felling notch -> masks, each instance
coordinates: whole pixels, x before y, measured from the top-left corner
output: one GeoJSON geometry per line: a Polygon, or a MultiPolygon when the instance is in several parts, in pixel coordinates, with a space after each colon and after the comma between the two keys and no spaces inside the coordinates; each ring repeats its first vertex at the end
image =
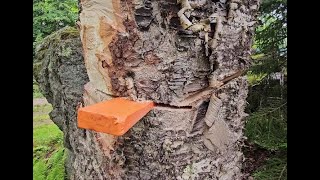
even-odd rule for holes
{"type": "Polygon", "coordinates": [[[110,100],[105,101],[78,109],[78,127],[80,128],[94,130],[94,131],[106,133],[119,136],[125,133],[136,123],[144,116],[156,105],[151,101],[138,102],[129,100],[124,98],[115,98],[110,100]]]}

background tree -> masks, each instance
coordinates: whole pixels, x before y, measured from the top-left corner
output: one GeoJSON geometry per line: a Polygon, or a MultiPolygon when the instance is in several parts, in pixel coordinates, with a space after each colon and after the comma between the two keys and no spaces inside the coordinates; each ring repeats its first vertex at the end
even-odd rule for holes
{"type": "MultiPolygon", "coordinates": [[[[261,21],[261,25],[257,27],[255,39],[255,53],[252,67],[248,73],[250,84],[248,101],[249,103],[247,110],[250,115],[247,121],[246,130],[246,135],[250,141],[257,146],[249,148],[247,154],[248,158],[255,157],[254,153],[258,154],[262,152],[267,155],[259,158],[253,158],[255,162],[260,161],[268,157],[260,168],[255,167],[256,171],[252,172],[255,179],[287,179],[287,0],[263,0],[261,6],[259,20],[261,21]],[[253,149],[257,149],[255,152],[253,149]]],[[[253,163],[253,166],[257,166],[257,163],[250,161],[246,164],[253,163]]]]}
{"type": "Polygon", "coordinates": [[[66,26],[74,26],[75,22],[78,17],[78,13],[77,0],[58,0],[60,1],[54,0],[33,0],[33,42],[34,46],[33,51],[37,43],[41,41],[45,37],[58,30],[66,26]]]}

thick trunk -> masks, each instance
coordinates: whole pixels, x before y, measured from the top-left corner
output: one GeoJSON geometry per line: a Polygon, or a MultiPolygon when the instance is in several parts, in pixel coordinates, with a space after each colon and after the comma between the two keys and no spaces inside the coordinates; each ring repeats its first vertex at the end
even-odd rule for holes
{"type": "Polygon", "coordinates": [[[258,6],[258,0],[235,1],[214,1],[204,0],[195,2],[190,0],[190,4],[199,6],[185,13],[191,12],[189,19],[194,25],[214,14],[214,20],[209,25],[208,44],[205,43],[206,35],[205,30],[183,30],[177,14],[183,5],[177,4],[175,0],[150,1],[146,0],[82,0],[79,26],[83,49],[85,71],[80,57],[74,62],[63,62],[63,58],[57,63],[51,62],[52,66],[45,67],[42,86],[45,90],[48,101],[55,106],[50,117],[64,130],[66,147],[69,151],[68,170],[69,179],[242,179],[241,166],[243,158],[241,147],[243,138],[244,112],[245,101],[247,94],[247,81],[240,73],[249,66],[250,50],[254,28],[254,21],[258,6]],[[151,100],[157,103],[157,106],[124,135],[119,137],[77,128],[76,117],[76,107],[83,93],[83,106],[85,106],[118,96],[130,98],[137,101],[144,100],[151,100]]]}

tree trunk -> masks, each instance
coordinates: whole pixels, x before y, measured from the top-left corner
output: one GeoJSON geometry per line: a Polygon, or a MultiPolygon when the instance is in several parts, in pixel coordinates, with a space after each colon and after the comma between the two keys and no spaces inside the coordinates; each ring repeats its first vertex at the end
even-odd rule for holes
{"type": "Polygon", "coordinates": [[[82,0],[79,26],[84,59],[78,55],[79,51],[71,43],[54,47],[58,50],[52,52],[58,58],[47,58],[51,55],[46,53],[39,59],[48,59],[43,62],[39,80],[46,97],[54,107],[51,118],[65,133],[65,145],[68,150],[67,172],[70,179],[227,179],[243,179],[241,171],[243,156],[241,149],[243,140],[244,112],[247,94],[247,80],[241,73],[250,66],[250,49],[253,37],[255,20],[260,0],[247,0],[243,1],[233,0],[189,0],[192,10],[188,10],[179,18],[178,12],[185,7],[187,1],[181,0],[180,5],[174,0],[153,1],[149,0],[82,0]],[[126,97],[136,101],[153,100],[157,106],[121,137],[77,128],[76,111],[80,104],[85,106],[119,96],[126,97]],[[75,59],[69,61],[67,55],[62,55],[65,47],[71,47],[71,55],[75,59]],[[180,22],[180,18],[187,18],[190,22],[184,20],[180,22]]]}

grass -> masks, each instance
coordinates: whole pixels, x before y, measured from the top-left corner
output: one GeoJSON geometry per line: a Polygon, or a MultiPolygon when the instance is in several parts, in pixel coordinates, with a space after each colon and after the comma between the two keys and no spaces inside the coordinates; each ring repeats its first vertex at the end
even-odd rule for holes
{"type": "MultiPolygon", "coordinates": [[[[37,105],[33,107],[33,119],[34,123],[38,123],[38,125],[33,127],[33,180],[61,180],[65,179],[65,171],[64,164],[66,156],[65,148],[63,146],[63,134],[57,126],[51,122],[50,118],[48,114],[52,109],[51,105],[45,104],[47,105],[37,105]],[[38,122],[49,122],[49,124],[43,123],[38,122]]],[[[41,97],[40,95],[35,97],[41,97]]]]}
{"type": "Polygon", "coordinates": [[[52,107],[50,104],[46,104],[44,105],[37,105],[33,106],[33,112],[36,113],[34,112],[39,112],[42,113],[40,112],[47,114],[51,111],[52,111],[53,108],[52,107]]]}
{"type": "Polygon", "coordinates": [[[48,114],[41,114],[33,117],[33,121],[36,122],[47,120],[51,119],[50,118],[48,114]]]}
{"type": "Polygon", "coordinates": [[[33,122],[39,123],[37,122],[42,122],[50,120],[50,118],[48,112],[52,111],[53,108],[52,107],[50,104],[45,104],[47,105],[37,105],[33,106],[33,114],[34,114],[33,118],[33,122]]]}
{"type": "Polygon", "coordinates": [[[53,143],[55,144],[60,143],[62,144],[62,139],[63,135],[59,128],[54,124],[50,124],[48,125],[44,125],[34,128],[33,133],[33,140],[34,146],[45,145],[49,145],[53,143]]]}
{"type": "Polygon", "coordinates": [[[40,91],[39,86],[37,84],[33,84],[33,98],[43,98],[44,97],[40,91]]]}

